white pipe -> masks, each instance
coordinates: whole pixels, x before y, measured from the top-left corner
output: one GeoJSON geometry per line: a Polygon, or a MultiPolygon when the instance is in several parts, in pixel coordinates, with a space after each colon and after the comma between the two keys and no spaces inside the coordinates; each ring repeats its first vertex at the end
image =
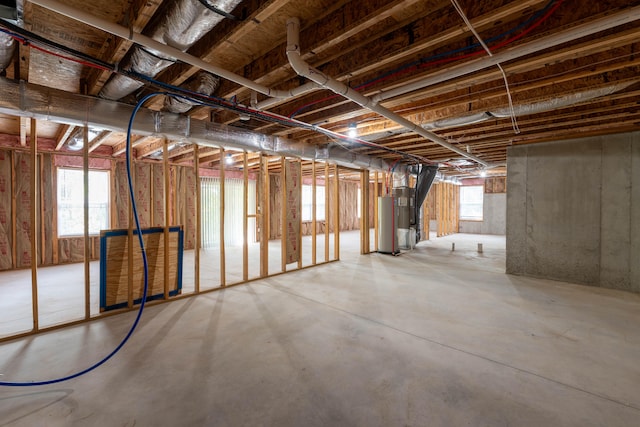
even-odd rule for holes
{"type": "Polygon", "coordinates": [[[272,89],[229,71],[215,64],[210,63],[152,39],[139,33],[134,32],[129,29],[101,18],[92,15],[82,10],[79,10],[55,0],[33,0],[32,3],[84,23],[137,44],[162,53],[188,64],[199,68],[271,97],[280,98],[285,98],[290,97],[291,91],[279,90],[272,89]]]}
{"type": "MultiPolygon", "coordinates": [[[[286,98],[294,97],[306,94],[320,88],[318,84],[314,82],[309,82],[297,87],[287,91],[288,95],[286,98]]],[[[282,102],[284,97],[280,97],[278,98],[268,98],[262,101],[255,103],[255,105],[251,105],[256,109],[263,110],[279,103],[282,102]]]]}
{"type": "Polygon", "coordinates": [[[487,57],[471,62],[449,67],[441,72],[435,73],[424,79],[393,89],[381,92],[371,98],[376,104],[384,100],[398,96],[465,75],[509,61],[523,57],[527,55],[587,36],[635,21],[640,19],[640,6],[635,6],[596,20],[584,23],[552,35],[513,47],[487,57]]]}
{"type": "Polygon", "coordinates": [[[363,95],[342,83],[326,75],[320,71],[312,67],[303,60],[300,55],[299,42],[299,22],[298,18],[289,18],[287,21],[287,57],[293,69],[300,75],[306,77],[322,86],[355,102],[361,106],[379,114],[410,130],[448,149],[474,161],[484,166],[489,166],[489,163],[445,141],[444,139],[397,114],[381,106],[376,104],[369,98],[363,95]]]}

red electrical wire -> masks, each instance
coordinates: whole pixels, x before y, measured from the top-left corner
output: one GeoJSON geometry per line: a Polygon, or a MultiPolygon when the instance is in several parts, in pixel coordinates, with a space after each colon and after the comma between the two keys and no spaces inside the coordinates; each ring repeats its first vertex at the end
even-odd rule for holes
{"type": "MultiPolygon", "coordinates": [[[[356,90],[360,90],[365,89],[371,86],[408,73],[415,70],[444,64],[451,62],[481,55],[485,53],[484,49],[479,49],[476,51],[462,55],[418,64],[368,82],[358,86],[356,90]]],[[[558,8],[565,0],[558,0],[542,17],[520,33],[491,47],[492,52],[520,39],[525,36],[548,19],[558,8]]],[[[311,101],[297,108],[290,116],[291,117],[297,112],[314,105],[340,97],[337,94],[317,100],[311,101]]]]}

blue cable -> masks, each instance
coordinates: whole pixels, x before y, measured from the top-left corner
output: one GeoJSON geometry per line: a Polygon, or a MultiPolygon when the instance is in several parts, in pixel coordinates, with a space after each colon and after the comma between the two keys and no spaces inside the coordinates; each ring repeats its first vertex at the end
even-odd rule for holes
{"type": "Polygon", "coordinates": [[[31,386],[41,386],[58,383],[73,379],[81,376],[93,370],[102,365],[119,352],[132,335],[139,323],[144,309],[148,291],[148,268],[147,257],[141,231],[134,194],[131,169],[131,132],[134,119],[138,111],[149,98],[159,95],[167,95],[163,93],[152,93],[141,99],[135,107],[130,118],[127,130],[126,157],[127,175],[129,190],[139,243],[141,249],[144,268],[144,289],[140,307],[137,313],[136,319],[126,335],[114,350],[101,360],[85,369],[73,374],[55,379],[42,381],[22,382],[4,382],[0,381],[0,386],[18,387],[31,386]]]}

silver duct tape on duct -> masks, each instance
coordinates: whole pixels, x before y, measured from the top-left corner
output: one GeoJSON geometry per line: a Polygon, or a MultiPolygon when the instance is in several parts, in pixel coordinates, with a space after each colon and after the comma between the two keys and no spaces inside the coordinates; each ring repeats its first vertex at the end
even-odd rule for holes
{"type": "Polygon", "coordinates": [[[0,72],[6,69],[12,60],[15,49],[16,43],[14,39],[10,36],[4,33],[0,33],[0,72]]]}
{"type": "MultiPolygon", "coordinates": [[[[161,135],[174,140],[187,140],[202,146],[237,148],[243,150],[315,160],[327,161],[351,168],[388,171],[391,165],[379,158],[354,153],[336,145],[321,147],[255,132],[237,129],[226,125],[192,119],[188,116],[167,112],[156,112],[142,107],[137,114],[132,127],[132,132],[139,135],[161,135]]],[[[18,116],[24,116],[61,123],[121,132],[125,131],[134,109],[131,105],[103,99],[71,93],[52,88],[0,78],[0,113],[18,116]]],[[[405,171],[405,166],[395,168],[396,171],[405,171]]]]}
{"type": "MultiPolygon", "coordinates": [[[[224,18],[208,9],[197,0],[180,0],[171,7],[164,19],[157,27],[151,36],[154,40],[180,50],[185,51],[217,25],[224,18]]],[[[133,50],[129,62],[120,65],[121,68],[130,70],[149,77],[154,77],[167,68],[173,63],[173,59],[157,51],[146,50],[136,45],[133,50]]],[[[121,75],[116,75],[104,86],[100,93],[101,97],[113,100],[120,99],[130,94],[141,87],[143,83],[121,75]]],[[[239,4],[241,0],[223,0],[215,3],[218,9],[230,12],[239,4]]]]}

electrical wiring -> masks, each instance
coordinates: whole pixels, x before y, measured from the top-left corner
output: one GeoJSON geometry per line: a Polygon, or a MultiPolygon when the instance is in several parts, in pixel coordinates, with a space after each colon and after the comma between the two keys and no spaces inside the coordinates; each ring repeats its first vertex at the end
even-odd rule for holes
{"type": "Polygon", "coordinates": [[[148,293],[148,265],[146,252],[134,194],[133,183],[131,168],[131,136],[133,123],[136,115],[139,110],[146,101],[152,97],[160,94],[158,93],[153,93],[140,100],[134,109],[130,118],[127,130],[126,157],[126,166],[129,191],[133,214],[138,240],[142,255],[144,275],[144,283],[142,299],[135,320],[125,336],[115,348],[106,356],[97,362],[90,366],[73,374],[53,379],[40,381],[18,382],[14,382],[0,381],[0,386],[16,387],[39,386],[54,384],[70,380],[79,377],[92,371],[105,363],[121,350],[131,337],[136,329],[141,319],[148,293]]]}
{"type": "Polygon", "coordinates": [[[69,48],[63,45],[53,42],[0,18],[0,25],[7,29],[0,28],[0,32],[4,33],[10,36],[18,42],[26,46],[63,59],[81,64],[89,67],[107,71],[116,72],[118,68],[113,65],[92,57],[81,52],[69,48]],[[61,52],[65,52],[71,56],[66,56],[40,46],[34,42],[38,43],[61,52]]]}
{"type": "Polygon", "coordinates": [[[300,121],[290,117],[283,116],[273,113],[256,110],[238,104],[235,99],[229,100],[199,93],[161,82],[147,76],[128,70],[119,70],[117,66],[106,63],[82,53],[53,42],[48,41],[37,35],[7,22],[2,21],[2,25],[5,25],[13,31],[0,30],[9,34],[20,42],[41,50],[47,53],[92,67],[117,73],[147,83],[175,94],[185,94],[202,101],[201,105],[219,107],[239,113],[247,114],[255,118],[278,124],[297,127],[321,133],[333,139],[346,139],[361,146],[378,149],[398,155],[405,159],[412,161],[432,164],[437,163],[420,156],[413,155],[378,144],[359,139],[346,136],[323,128],[319,126],[300,121]],[[37,47],[32,41],[33,40],[83,59],[78,59],[61,55],[44,48],[37,47]]]}
{"type": "MultiPolygon", "coordinates": [[[[416,70],[443,64],[480,55],[484,52],[484,48],[464,55],[452,56],[465,51],[476,49],[481,46],[479,42],[464,47],[448,51],[405,64],[358,85],[353,87],[354,90],[360,91],[368,88],[376,84],[398,77],[416,70]]],[[[493,37],[486,39],[486,43],[492,43],[512,34],[529,25],[524,31],[502,42],[492,46],[493,50],[499,49],[523,37],[544,22],[565,0],[551,0],[545,7],[538,11],[529,18],[515,27],[507,31],[493,37]]],[[[338,98],[340,95],[331,95],[320,99],[311,101],[299,107],[288,115],[292,118],[311,106],[334,99],[338,98]]]]}

